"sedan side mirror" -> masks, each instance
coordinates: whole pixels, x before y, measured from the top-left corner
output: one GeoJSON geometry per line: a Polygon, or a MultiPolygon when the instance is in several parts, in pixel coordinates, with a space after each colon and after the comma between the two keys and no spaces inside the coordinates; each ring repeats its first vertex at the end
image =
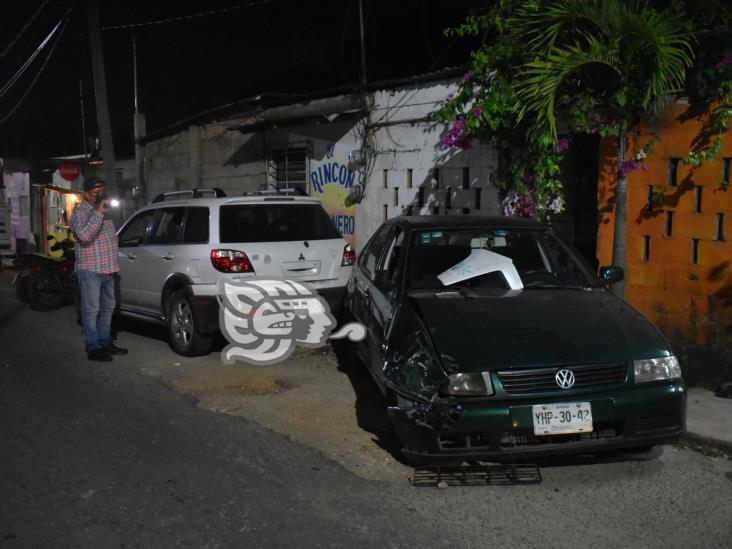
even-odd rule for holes
{"type": "Polygon", "coordinates": [[[599,268],[599,276],[606,285],[610,285],[621,281],[624,277],[624,272],[622,268],[615,266],[604,266],[599,268]]]}

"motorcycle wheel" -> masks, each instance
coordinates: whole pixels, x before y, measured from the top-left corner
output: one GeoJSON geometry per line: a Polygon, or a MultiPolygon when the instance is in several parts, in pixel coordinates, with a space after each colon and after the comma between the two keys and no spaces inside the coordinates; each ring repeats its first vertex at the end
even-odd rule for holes
{"type": "Polygon", "coordinates": [[[29,275],[25,274],[26,275],[20,275],[16,281],[15,284],[16,295],[19,300],[24,303],[29,303],[28,291],[28,287],[29,275]]]}
{"type": "Polygon", "coordinates": [[[51,274],[42,271],[31,274],[28,280],[28,296],[31,310],[40,311],[48,311],[57,309],[63,305],[66,297],[61,293],[57,282],[51,274]]]}

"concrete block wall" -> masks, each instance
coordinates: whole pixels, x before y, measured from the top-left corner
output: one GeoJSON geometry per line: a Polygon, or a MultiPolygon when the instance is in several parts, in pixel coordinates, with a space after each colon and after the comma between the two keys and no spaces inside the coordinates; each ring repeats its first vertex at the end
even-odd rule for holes
{"type": "Polygon", "coordinates": [[[259,136],[252,134],[242,134],[239,130],[231,129],[232,123],[206,125],[201,128],[200,143],[200,178],[202,187],[217,187],[222,189],[230,196],[236,196],[248,192],[257,190],[266,180],[266,165],[264,159],[264,153],[259,144],[252,147],[261,149],[257,160],[239,161],[236,157],[237,152],[244,146],[258,140],[259,136]]]}
{"type": "Polygon", "coordinates": [[[245,135],[231,127],[235,121],[198,127],[194,126],[185,131],[147,143],[145,147],[147,196],[148,200],[162,192],[198,187],[204,188],[217,187],[234,196],[257,189],[265,180],[265,164],[263,160],[238,163],[235,157],[236,152],[248,141],[256,137],[251,134],[245,135]]]}
{"type": "Polygon", "coordinates": [[[373,117],[375,158],[363,200],[358,208],[356,246],[360,250],[380,224],[388,218],[409,213],[413,215],[476,214],[500,215],[500,205],[495,187],[492,182],[497,164],[497,153],[493,148],[475,143],[470,149],[447,151],[441,147],[441,140],[447,128],[444,124],[433,121],[432,116],[446,96],[457,89],[454,83],[446,82],[426,87],[422,86],[374,93],[373,117]]]}
{"type": "Polygon", "coordinates": [[[146,196],[149,201],[159,193],[187,187],[189,180],[189,154],[187,133],[179,133],[150,142],[145,145],[145,170],[146,196]]]}

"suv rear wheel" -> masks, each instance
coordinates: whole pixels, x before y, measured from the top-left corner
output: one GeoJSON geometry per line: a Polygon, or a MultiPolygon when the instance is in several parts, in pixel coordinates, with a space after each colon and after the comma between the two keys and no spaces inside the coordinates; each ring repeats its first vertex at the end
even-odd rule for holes
{"type": "Polygon", "coordinates": [[[212,348],[213,336],[200,333],[196,324],[190,299],[184,290],[179,290],[173,293],[168,303],[167,312],[167,322],[171,347],[179,354],[185,356],[196,356],[208,354],[212,348]]]}

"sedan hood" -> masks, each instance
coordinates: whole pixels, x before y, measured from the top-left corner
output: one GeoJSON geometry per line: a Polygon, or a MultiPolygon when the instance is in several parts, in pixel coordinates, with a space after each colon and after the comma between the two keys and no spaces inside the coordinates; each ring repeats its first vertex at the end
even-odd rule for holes
{"type": "Polygon", "coordinates": [[[410,298],[416,311],[422,318],[443,361],[453,371],[482,371],[490,369],[549,365],[614,362],[669,355],[668,346],[656,328],[628,304],[602,289],[584,290],[560,289],[529,289],[500,295],[475,294],[469,297],[453,292],[446,293],[422,292],[411,293],[410,298]]]}

